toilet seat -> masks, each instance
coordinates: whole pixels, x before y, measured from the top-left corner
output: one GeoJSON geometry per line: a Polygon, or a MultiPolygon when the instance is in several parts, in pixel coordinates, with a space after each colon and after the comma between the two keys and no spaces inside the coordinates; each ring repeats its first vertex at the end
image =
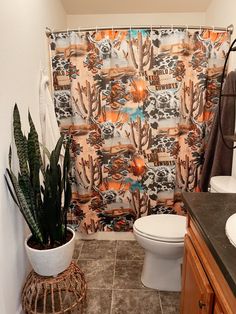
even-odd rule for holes
{"type": "Polygon", "coordinates": [[[184,241],[184,236],[186,232],[186,217],[177,215],[167,214],[151,215],[139,218],[135,222],[133,227],[135,232],[142,236],[156,241],[165,242],[171,242],[175,243],[184,241]]]}
{"type": "Polygon", "coordinates": [[[162,239],[157,237],[151,236],[149,236],[141,232],[137,231],[137,228],[136,230],[134,226],[133,229],[136,235],[138,235],[142,237],[156,242],[163,243],[175,244],[184,243],[184,238],[180,240],[174,240],[174,242],[172,238],[172,240],[166,239],[162,239]]]}

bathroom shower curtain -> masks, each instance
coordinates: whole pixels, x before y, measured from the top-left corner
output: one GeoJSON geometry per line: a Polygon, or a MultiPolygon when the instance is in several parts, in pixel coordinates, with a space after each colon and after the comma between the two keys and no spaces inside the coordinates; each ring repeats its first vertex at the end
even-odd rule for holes
{"type": "Polygon", "coordinates": [[[204,30],[194,31],[179,29],[131,29],[127,30],[107,30],[52,33],[50,39],[55,109],[61,132],[71,137],[73,171],[71,178],[73,185],[73,201],[70,208],[69,223],[88,233],[99,231],[130,231],[135,220],[144,215],[166,213],[181,213],[181,191],[197,191],[205,147],[216,107],[218,103],[218,95],[223,63],[229,46],[229,33],[204,30]]]}

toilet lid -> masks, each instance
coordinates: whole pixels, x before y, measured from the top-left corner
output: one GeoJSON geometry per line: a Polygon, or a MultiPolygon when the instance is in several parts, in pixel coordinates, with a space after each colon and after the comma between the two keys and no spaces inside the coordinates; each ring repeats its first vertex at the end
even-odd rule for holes
{"type": "Polygon", "coordinates": [[[182,242],[184,238],[186,231],[186,217],[177,215],[167,214],[158,214],[156,215],[151,215],[140,218],[136,220],[134,224],[134,228],[140,233],[149,238],[153,238],[157,240],[169,242],[182,242]]]}

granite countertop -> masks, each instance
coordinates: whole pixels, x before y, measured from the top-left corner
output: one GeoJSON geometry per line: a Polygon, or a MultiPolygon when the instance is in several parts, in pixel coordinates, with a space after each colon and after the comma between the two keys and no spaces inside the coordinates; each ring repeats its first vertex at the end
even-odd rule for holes
{"type": "Polygon", "coordinates": [[[204,192],[196,193],[183,192],[183,197],[186,208],[202,235],[206,243],[234,294],[236,297],[236,248],[229,241],[225,233],[225,225],[227,220],[232,214],[236,213],[236,194],[227,193],[208,193],[204,192]]]}

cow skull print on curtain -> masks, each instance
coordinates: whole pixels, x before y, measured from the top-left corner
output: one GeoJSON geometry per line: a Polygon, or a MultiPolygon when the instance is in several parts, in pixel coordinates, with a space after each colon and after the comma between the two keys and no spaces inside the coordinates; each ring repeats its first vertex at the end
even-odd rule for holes
{"type": "Polygon", "coordinates": [[[133,29],[129,30],[110,30],[52,33],[50,38],[55,110],[61,131],[72,138],[72,152],[73,170],[71,179],[73,183],[73,199],[69,216],[70,223],[88,233],[98,231],[131,231],[134,220],[144,215],[167,213],[182,213],[181,202],[181,191],[197,191],[204,151],[218,99],[219,86],[225,54],[229,46],[229,34],[225,32],[218,32],[206,30],[194,31],[179,29],[133,29]]]}

